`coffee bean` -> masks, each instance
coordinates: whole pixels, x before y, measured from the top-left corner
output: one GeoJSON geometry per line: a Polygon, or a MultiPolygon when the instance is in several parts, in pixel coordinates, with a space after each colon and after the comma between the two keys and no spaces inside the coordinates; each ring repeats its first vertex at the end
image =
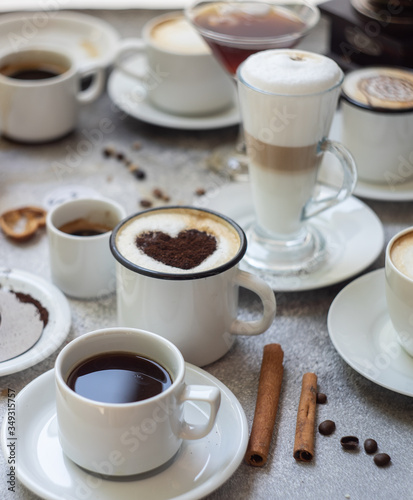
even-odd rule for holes
{"type": "Polygon", "coordinates": [[[374,461],[377,466],[385,466],[389,464],[391,460],[391,458],[388,454],[384,453],[379,453],[374,457],[374,461]]]}
{"type": "Polygon", "coordinates": [[[146,199],[142,199],[141,201],[140,199],[140,205],[144,208],[148,208],[152,207],[152,203],[151,201],[146,199]]]}
{"type": "Polygon", "coordinates": [[[318,429],[321,435],[330,435],[335,431],[336,427],[335,422],[331,420],[326,420],[319,424],[319,425],[318,429]]]}
{"type": "Polygon", "coordinates": [[[353,436],[345,436],[341,438],[340,442],[343,448],[347,450],[353,450],[357,449],[359,444],[359,440],[357,437],[353,436]]]}
{"type": "Polygon", "coordinates": [[[377,442],[373,439],[366,439],[364,442],[364,448],[366,452],[366,453],[371,454],[376,452],[378,448],[377,442]]]}
{"type": "Polygon", "coordinates": [[[325,394],[321,393],[317,393],[316,398],[316,403],[319,404],[325,404],[327,401],[327,396],[325,394]]]}

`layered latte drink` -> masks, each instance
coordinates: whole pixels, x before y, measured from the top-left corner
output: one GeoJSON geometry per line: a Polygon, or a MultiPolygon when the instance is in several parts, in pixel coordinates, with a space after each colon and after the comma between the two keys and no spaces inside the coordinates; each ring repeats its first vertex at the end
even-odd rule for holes
{"type": "MultiPolygon", "coordinates": [[[[326,206],[313,199],[317,180],[318,170],[324,151],[330,151],[343,160],[342,152],[337,150],[340,146],[326,139],[336,107],[344,74],[333,60],[321,55],[299,50],[281,49],[264,51],[249,57],[240,67],[238,75],[241,112],[245,131],[251,183],[255,211],[261,239],[273,238],[272,244],[277,241],[284,242],[303,240],[307,238],[303,221],[331,205],[326,206]]],[[[334,203],[345,198],[352,189],[356,177],[354,164],[345,151],[346,158],[344,165],[346,182],[345,191],[334,197],[334,203]]],[[[264,250],[262,259],[266,259],[268,252],[264,250]]],[[[297,255],[298,260],[303,256],[297,255]]]]}

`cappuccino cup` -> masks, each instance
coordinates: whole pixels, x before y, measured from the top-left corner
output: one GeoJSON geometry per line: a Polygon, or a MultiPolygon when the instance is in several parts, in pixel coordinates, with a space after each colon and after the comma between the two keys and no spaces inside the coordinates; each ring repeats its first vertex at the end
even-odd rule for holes
{"type": "Polygon", "coordinates": [[[114,292],[116,287],[115,266],[109,248],[109,240],[112,229],[125,217],[126,213],[122,206],[112,200],[100,198],[80,198],[67,201],[53,207],[48,213],[46,219],[46,225],[49,247],[51,277],[54,284],[70,297],[82,299],[92,299],[101,297],[114,292]]]}
{"type": "Polygon", "coordinates": [[[408,354],[413,356],[413,227],[409,227],[395,235],[389,242],[386,249],[385,260],[385,289],[388,313],[394,328],[395,328],[399,342],[408,354]]]}
{"type": "Polygon", "coordinates": [[[354,157],[357,165],[359,178],[364,181],[384,185],[394,188],[413,178],[413,71],[408,69],[388,67],[368,67],[350,72],[343,81],[341,104],[342,132],[342,142],[350,150],[354,157]]]}
{"type": "Polygon", "coordinates": [[[106,476],[129,476],[155,470],[173,460],[183,441],[200,439],[207,435],[213,428],[220,405],[221,393],[217,387],[198,385],[186,385],[185,380],[185,363],[181,353],[174,345],[165,339],[152,333],[141,330],[124,328],[109,328],[84,334],[71,342],[60,351],[55,364],[56,398],[56,410],[59,440],[64,454],[77,465],[89,471],[106,476]],[[184,409],[185,402],[205,402],[208,409],[202,422],[189,422],[185,420],[184,409]]]}
{"type": "Polygon", "coordinates": [[[247,229],[248,247],[245,259],[251,266],[281,275],[312,272],[322,265],[327,256],[326,239],[311,223],[311,218],[325,210],[343,201],[351,195],[357,179],[356,167],[350,152],[340,144],[327,138],[337,102],[343,77],[342,71],[334,61],[322,55],[293,49],[265,50],[251,56],[238,68],[238,81],[241,112],[245,133],[251,186],[256,222],[247,229]],[[320,193],[320,184],[317,177],[323,153],[330,153],[339,159],[342,173],[342,181],[335,191],[326,196],[320,193]]]}
{"type": "Polygon", "coordinates": [[[273,291],[265,282],[254,275],[240,270],[238,264],[246,251],[246,241],[244,232],[236,223],[226,217],[211,211],[192,207],[164,207],[150,210],[133,215],[122,221],[112,232],[110,246],[117,268],[117,312],[119,325],[145,329],[165,337],[178,347],[187,362],[200,366],[212,363],[228,352],[237,335],[258,335],[270,327],[275,315],[275,299],[273,291]],[[262,316],[252,321],[243,321],[238,318],[238,287],[243,287],[255,293],[263,303],[262,316]]]}
{"type": "Polygon", "coordinates": [[[92,65],[80,69],[70,54],[50,48],[38,47],[11,52],[1,55],[0,60],[0,131],[3,136],[19,142],[32,143],[39,143],[59,139],[75,129],[80,106],[93,101],[99,97],[103,90],[105,81],[103,69],[92,65]],[[81,79],[92,76],[91,83],[87,89],[81,90],[81,79]]]}
{"type": "Polygon", "coordinates": [[[139,82],[139,91],[137,85],[134,94],[142,100],[146,98],[157,107],[166,112],[179,115],[200,116],[216,113],[225,109],[234,104],[234,89],[233,83],[216,61],[205,43],[182,14],[167,14],[156,17],[145,24],[141,39],[127,39],[123,40],[115,61],[116,67],[139,82]],[[131,52],[140,56],[130,58],[131,52]]]}

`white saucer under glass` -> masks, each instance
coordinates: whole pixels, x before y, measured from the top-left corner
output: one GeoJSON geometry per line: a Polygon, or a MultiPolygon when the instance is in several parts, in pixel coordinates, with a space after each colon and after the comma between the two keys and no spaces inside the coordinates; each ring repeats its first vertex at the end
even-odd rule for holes
{"type": "MultiPolygon", "coordinates": [[[[165,500],[194,500],[202,498],[219,487],[233,474],[240,464],[245,453],[248,441],[248,426],[245,414],[240,404],[230,390],[214,377],[203,370],[187,363],[185,380],[187,384],[214,385],[221,390],[221,404],[215,425],[212,430],[205,438],[194,441],[185,441],[171,464],[163,470],[129,478],[113,480],[90,474],[77,466],[64,455],[59,444],[55,405],[55,390],[53,369],[44,373],[27,385],[16,397],[16,418],[19,435],[18,447],[19,458],[16,464],[17,478],[30,490],[45,500],[55,500],[89,498],[104,500],[134,500],[138,499],[165,500]]],[[[185,407],[186,420],[196,423],[206,422],[208,409],[200,402],[190,402],[185,407]]],[[[1,427],[1,440],[6,460],[10,451],[7,447],[8,438],[7,421],[1,427]]]]}
{"type": "Polygon", "coordinates": [[[388,314],[385,295],[385,278],[384,269],[378,269],[362,276],[348,284],[336,297],[330,306],[327,322],[329,335],[334,346],[341,357],[355,370],[368,379],[379,385],[395,392],[409,396],[413,396],[413,359],[400,345],[388,314]]]}
{"type": "MultiPolygon", "coordinates": [[[[326,242],[325,248],[326,256],[324,263],[318,268],[312,272],[288,276],[275,275],[249,266],[243,258],[240,264],[241,268],[254,273],[264,279],[275,291],[299,291],[319,288],[334,284],[349,278],[361,272],[376,260],[383,248],[384,242],[384,233],[382,223],[374,212],[361,201],[353,196],[345,201],[312,218],[311,223],[313,228],[322,234],[326,242]]],[[[243,229],[247,229],[254,220],[254,211],[251,192],[249,183],[229,183],[218,188],[206,202],[207,207],[230,217],[240,224],[243,229]]]]}

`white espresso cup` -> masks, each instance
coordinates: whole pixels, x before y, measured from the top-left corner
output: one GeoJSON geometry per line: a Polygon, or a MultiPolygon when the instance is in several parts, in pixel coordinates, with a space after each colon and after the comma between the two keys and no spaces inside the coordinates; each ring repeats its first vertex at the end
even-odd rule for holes
{"type": "Polygon", "coordinates": [[[182,14],[173,13],[158,16],[146,23],[142,31],[142,39],[126,39],[122,41],[115,63],[119,69],[139,82],[133,93],[138,98],[143,99],[148,98],[155,106],[168,113],[183,115],[206,115],[216,113],[234,104],[235,88],[230,78],[215,60],[209,48],[182,14]],[[131,58],[126,56],[132,53],[141,55],[131,58]]]}
{"type": "Polygon", "coordinates": [[[109,248],[109,240],[112,229],[125,217],[126,213],[122,206],[112,200],[100,198],[80,198],[75,200],[70,200],[54,207],[47,214],[46,223],[49,247],[50,266],[52,281],[66,294],[71,297],[83,299],[99,298],[114,292],[116,287],[115,266],[109,248]]]}
{"type": "Polygon", "coordinates": [[[141,330],[121,328],[99,330],[82,335],[64,347],[57,357],[55,365],[56,395],[56,410],[60,443],[64,454],[83,469],[107,476],[128,476],[143,473],[161,467],[174,458],[184,440],[200,439],[208,434],[213,427],[220,404],[221,393],[217,387],[198,385],[186,385],[185,380],[185,362],[179,350],[167,340],[152,333],[141,330]],[[209,406],[204,422],[186,422],[184,415],[184,405],[186,401],[199,401],[209,406]],[[102,384],[98,384],[95,377],[106,381],[102,384]],[[127,370],[122,360],[127,360],[127,370]]]}
{"type": "Polygon", "coordinates": [[[80,106],[95,100],[103,92],[105,79],[103,69],[93,65],[80,69],[70,54],[51,48],[39,47],[4,53],[0,58],[0,131],[2,135],[19,142],[36,143],[51,141],[62,137],[75,129],[80,106]],[[87,77],[92,77],[91,83],[87,89],[81,91],[81,80],[87,77]]]}
{"type": "Polygon", "coordinates": [[[395,235],[389,242],[386,249],[385,260],[385,289],[388,313],[394,328],[396,330],[399,342],[406,352],[413,356],[413,227],[409,227],[395,235]]]}
{"type": "Polygon", "coordinates": [[[110,246],[116,260],[117,272],[117,301],[118,325],[141,328],[154,332],[172,341],[181,351],[186,361],[201,366],[211,363],[226,354],[231,347],[237,335],[257,335],[268,329],[274,319],[276,306],[273,290],[263,281],[254,275],[241,270],[238,265],[246,250],[246,238],[242,229],[228,218],[211,211],[190,207],[168,207],[149,210],[133,215],[121,222],[112,232],[110,246]],[[243,321],[237,317],[239,286],[256,293],[263,305],[262,315],[256,320],[243,321]],[[156,255],[149,249],[142,250],[146,244],[151,245],[151,236],[146,240],[146,236],[152,233],[155,240],[162,237],[167,240],[166,245],[160,244],[160,255],[156,255]],[[204,255],[196,263],[191,260],[211,244],[211,239],[216,241],[216,250],[206,250],[204,255]],[[195,241],[179,244],[179,240],[187,235],[187,231],[196,233],[195,241]],[[138,236],[144,244],[137,248],[138,236]],[[177,262],[168,261],[176,256],[177,262]],[[180,261],[187,258],[187,263],[180,261]]]}
{"type": "Polygon", "coordinates": [[[342,142],[352,153],[356,161],[359,178],[364,181],[382,184],[394,188],[413,178],[413,71],[409,69],[384,67],[369,67],[350,72],[344,79],[341,103],[342,129],[342,142]]]}

